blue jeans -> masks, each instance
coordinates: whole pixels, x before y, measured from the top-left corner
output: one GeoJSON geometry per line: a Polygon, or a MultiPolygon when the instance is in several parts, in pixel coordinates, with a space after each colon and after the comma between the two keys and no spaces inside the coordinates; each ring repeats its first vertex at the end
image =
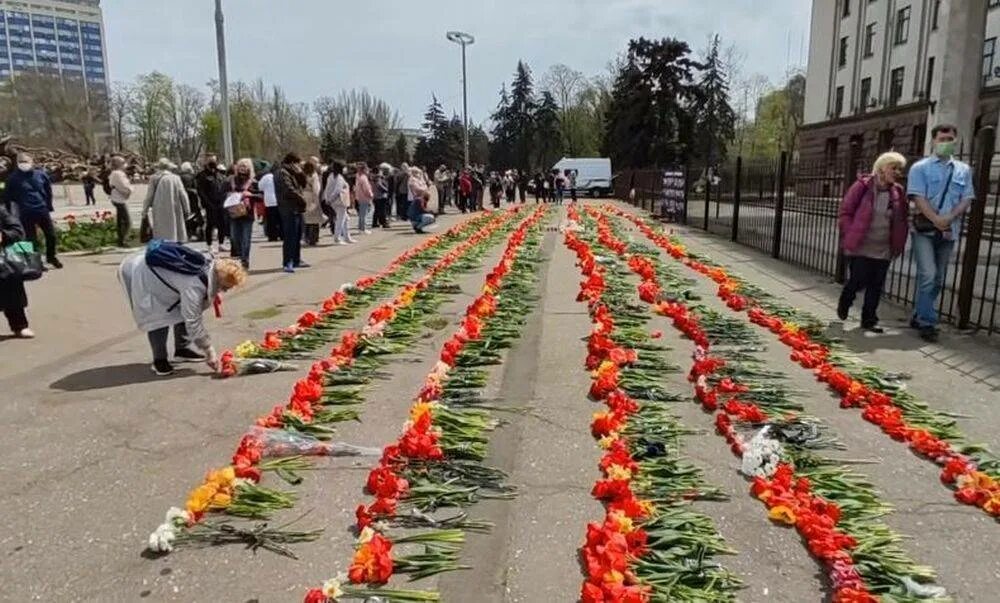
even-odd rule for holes
{"type": "Polygon", "coordinates": [[[412,217],[410,220],[411,224],[416,232],[422,232],[423,228],[435,222],[436,220],[435,215],[427,213],[412,217]]]}
{"type": "Polygon", "coordinates": [[[358,222],[358,230],[363,232],[371,229],[369,218],[371,216],[372,204],[371,202],[364,202],[361,201],[357,202],[358,222]]]}
{"type": "Polygon", "coordinates": [[[303,227],[303,218],[302,214],[286,208],[279,208],[282,228],[282,262],[283,266],[298,266],[301,262],[301,243],[303,227]]]}
{"type": "Polygon", "coordinates": [[[245,267],[249,265],[249,260],[251,248],[252,232],[254,221],[252,217],[230,219],[230,235],[232,250],[232,256],[239,258],[245,267]]]}
{"type": "Polygon", "coordinates": [[[935,327],[938,322],[936,305],[943,286],[949,261],[956,241],[930,235],[914,233],[912,237],[913,252],[917,268],[914,320],[919,327],[935,327]]]}

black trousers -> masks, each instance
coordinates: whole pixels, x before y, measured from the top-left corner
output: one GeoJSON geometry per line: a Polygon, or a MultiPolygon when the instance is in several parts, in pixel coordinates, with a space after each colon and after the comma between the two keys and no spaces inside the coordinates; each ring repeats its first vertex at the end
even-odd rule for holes
{"type": "Polygon", "coordinates": [[[407,220],[408,201],[407,194],[396,194],[395,201],[396,217],[400,220],[407,220]]]}
{"type": "Polygon", "coordinates": [[[278,209],[275,205],[274,207],[265,207],[264,229],[267,240],[273,242],[281,239],[283,230],[281,221],[281,217],[278,209]]]}
{"type": "Polygon", "coordinates": [[[389,228],[390,202],[388,198],[374,199],[374,207],[373,226],[376,227],[389,228]]]}
{"type": "Polygon", "coordinates": [[[213,231],[218,231],[218,242],[221,247],[227,237],[229,229],[226,210],[219,206],[209,205],[205,207],[206,214],[205,239],[206,245],[211,246],[213,239],[213,231]]]}
{"type": "Polygon", "coordinates": [[[2,310],[12,331],[17,333],[29,326],[24,307],[20,307],[18,308],[9,308],[2,310]]]}
{"type": "Polygon", "coordinates": [[[851,307],[858,292],[864,290],[864,298],[861,321],[862,327],[873,327],[878,323],[877,310],[890,263],[890,260],[854,256],[848,258],[849,263],[850,277],[842,291],[839,302],[839,309],[846,311],[851,307]]]}
{"type": "Polygon", "coordinates": [[[283,266],[298,266],[301,262],[301,254],[303,227],[303,215],[290,209],[280,209],[283,231],[282,262],[283,266]]]}
{"type": "Polygon", "coordinates": [[[57,253],[57,237],[54,224],[49,213],[38,213],[22,214],[20,218],[21,223],[26,235],[26,240],[30,241],[38,249],[37,228],[43,231],[45,243],[45,252],[47,261],[51,262],[56,259],[57,253]]]}
{"type": "Polygon", "coordinates": [[[131,219],[127,205],[123,203],[114,203],[116,215],[116,223],[117,243],[119,247],[124,247],[131,230],[131,219]]]}
{"type": "MultiPolygon", "coordinates": [[[[167,344],[170,327],[163,327],[147,333],[152,351],[154,361],[160,360],[164,361],[168,360],[167,344]]],[[[186,327],[184,321],[173,325],[175,347],[175,351],[180,351],[188,347],[186,327]]]]}

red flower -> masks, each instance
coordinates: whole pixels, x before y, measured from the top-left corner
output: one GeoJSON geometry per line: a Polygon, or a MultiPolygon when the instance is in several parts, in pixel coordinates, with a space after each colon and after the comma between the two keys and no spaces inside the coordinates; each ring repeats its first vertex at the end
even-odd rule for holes
{"type": "Polygon", "coordinates": [[[304,599],[304,603],[327,603],[328,599],[321,589],[311,589],[307,591],[304,599]]]}
{"type": "Polygon", "coordinates": [[[381,498],[395,498],[397,499],[408,491],[409,487],[407,480],[396,475],[394,471],[388,466],[381,465],[371,471],[367,479],[366,488],[368,492],[381,498]]]}
{"type": "Polygon", "coordinates": [[[261,345],[262,348],[266,350],[276,350],[281,348],[282,341],[279,335],[275,332],[267,332],[261,345]]]}
{"type": "Polygon", "coordinates": [[[355,553],[352,563],[348,570],[348,576],[350,581],[355,584],[386,584],[393,573],[393,563],[391,555],[392,543],[380,534],[376,533],[369,542],[363,543],[355,553]]]}
{"type": "Polygon", "coordinates": [[[298,319],[297,323],[300,327],[305,328],[310,328],[314,326],[318,323],[320,319],[318,315],[314,312],[309,311],[302,314],[298,319]]]}

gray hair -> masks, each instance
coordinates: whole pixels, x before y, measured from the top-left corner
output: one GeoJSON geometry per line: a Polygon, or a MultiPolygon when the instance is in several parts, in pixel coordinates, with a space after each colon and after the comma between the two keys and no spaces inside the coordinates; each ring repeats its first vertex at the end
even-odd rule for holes
{"type": "Polygon", "coordinates": [[[180,172],[183,174],[190,174],[194,172],[193,166],[190,162],[184,161],[180,166],[180,172]]]}

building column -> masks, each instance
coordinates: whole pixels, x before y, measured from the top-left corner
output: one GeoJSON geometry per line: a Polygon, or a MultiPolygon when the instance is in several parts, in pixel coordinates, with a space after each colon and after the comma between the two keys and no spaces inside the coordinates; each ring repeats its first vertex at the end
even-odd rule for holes
{"type": "Polygon", "coordinates": [[[940,26],[943,54],[936,59],[936,71],[931,98],[936,104],[928,119],[928,136],[935,125],[943,123],[955,124],[959,129],[959,143],[969,153],[974,139],[974,123],[979,111],[980,94],[982,87],[982,58],[985,39],[985,30],[988,8],[988,0],[963,0],[959,2],[949,2],[940,26]]]}

